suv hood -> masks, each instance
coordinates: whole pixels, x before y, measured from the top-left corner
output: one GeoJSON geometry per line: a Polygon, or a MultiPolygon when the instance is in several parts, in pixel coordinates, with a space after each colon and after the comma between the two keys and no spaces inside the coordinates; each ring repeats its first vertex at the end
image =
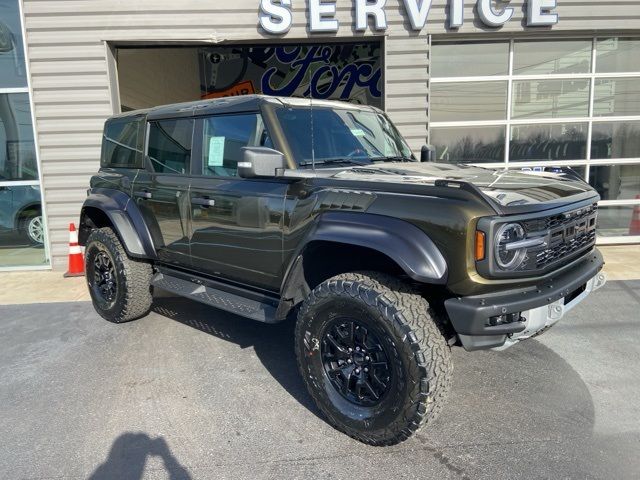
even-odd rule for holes
{"type": "Polygon", "coordinates": [[[514,207],[557,202],[576,195],[583,197],[590,192],[595,198],[596,192],[576,175],[572,176],[566,172],[555,173],[545,172],[519,172],[511,170],[496,170],[462,165],[410,162],[387,162],[342,169],[333,175],[334,178],[369,181],[411,184],[421,184],[433,186],[436,180],[445,180],[471,183],[478,188],[487,196],[502,207],[514,207]]]}

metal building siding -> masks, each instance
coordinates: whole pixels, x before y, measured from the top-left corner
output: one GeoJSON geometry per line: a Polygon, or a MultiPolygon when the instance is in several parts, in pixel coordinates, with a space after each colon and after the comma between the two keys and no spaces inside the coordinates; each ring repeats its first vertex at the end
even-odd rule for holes
{"type": "MultiPolygon", "coordinates": [[[[60,268],[66,263],[68,222],[77,220],[89,178],[98,168],[102,123],[113,112],[105,42],[181,42],[214,43],[222,41],[263,40],[276,42],[281,38],[267,35],[258,28],[259,0],[208,1],[192,0],[24,0],[27,52],[31,70],[36,123],[43,177],[43,190],[46,203],[54,268],[60,268]]],[[[386,33],[385,83],[386,108],[414,149],[418,149],[426,137],[428,77],[427,33],[445,34],[446,0],[434,0],[426,29],[419,33],[410,31],[401,0],[388,0],[386,8],[389,27],[386,33]]],[[[579,30],[583,31],[633,29],[640,30],[640,3],[635,0],[598,1],[592,0],[559,0],[560,23],[552,31],[579,30]]],[[[349,38],[363,35],[352,31],[353,15],[352,0],[337,0],[340,32],[333,36],[349,38]]],[[[309,38],[304,0],[294,0],[294,24],[286,39],[309,38]]],[[[467,0],[465,24],[457,34],[497,31],[480,25],[475,16],[475,2],[467,0]]],[[[522,31],[523,0],[509,3],[517,9],[514,18],[500,32],[522,31]]],[[[545,29],[531,31],[544,36],[545,29]]],[[[327,38],[318,33],[313,39],[327,38]]]]}

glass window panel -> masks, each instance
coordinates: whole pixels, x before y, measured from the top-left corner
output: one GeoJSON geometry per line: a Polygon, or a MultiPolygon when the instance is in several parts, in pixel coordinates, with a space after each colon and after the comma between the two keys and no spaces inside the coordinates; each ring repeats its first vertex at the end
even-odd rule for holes
{"type": "Polygon", "coordinates": [[[204,123],[204,134],[202,147],[203,157],[203,174],[214,176],[237,176],[237,163],[243,160],[242,148],[248,146],[260,146],[273,147],[272,143],[264,124],[261,116],[256,114],[248,114],[246,115],[232,115],[212,117],[206,119],[204,123]]]}
{"type": "Polygon", "coordinates": [[[42,218],[41,195],[39,186],[0,186],[0,267],[34,266],[47,265],[48,261],[44,247],[46,234],[42,218]]]}
{"type": "Polygon", "coordinates": [[[178,120],[164,120],[152,122],[150,124],[149,142],[148,153],[153,169],[158,173],[181,174],[185,174],[189,173],[189,169],[191,153],[191,147],[193,127],[193,120],[189,119],[180,119],[178,120]]]}
{"type": "Polygon", "coordinates": [[[432,45],[431,52],[431,76],[435,78],[453,77],[508,75],[509,42],[484,42],[480,43],[470,42],[458,42],[456,43],[437,43],[432,45]]]}
{"type": "Polygon", "coordinates": [[[593,124],[591,155],[591,159],[628,158],[640,158],[640,121],[633,122],[597,122],[593,124]]]}
{"type": "Polygon", "coordinates": [[[640,38],[606,38],[597,40],[597,49],[596,72],[601,73],[640,72],[640,38]]]}
{"type": "Polygon", "coordinates": [[[590,80],[543,80],[541,81],[513,81],[512,118],[555,118],[588,116],[589,108],[590,80]]]}
{"type": "Polygon", "coordinates": [[[578,160],[586,158],[586,148],[588,125],[581,123],[577,124],[572,123],[568,124],[554,124],[532,125],[513,126],[511,132],[510,157],[511,161],[548,160],[578,160]]]}
{"type": "Polygon", "coordinates": [[[514,75],[534,75],[557,74],[590,73],[591,69],[592,40],[563,40],[561,41],[516,41],[514,47],[514,75]]]}
{"type": "Polygon", "coordinates": [[[594,116],[609,116],[640,115],[640,77],[635,78],[599,79],[595,80],[594,116]]]}
{"type": "Polygon", "coordinates": [[[7,2],[6,1],[0,2],[0,88],[19,87],[26,87],[27,85],[22,34],[19,10],[19,2],[16,0],[7,2]]]}
{"type": "Polygon", "coordinates": [[[17,180],[38,180],[38,174],[30,107],[28,93],[19,94],[0,94],[0,181],[17,180]]]}
{"type": "Polygon", "coordinates": [[[465,83],[431,83],[430,108],[430,119],[435,122],[442,121],[506,120],[507,82],[469,82],[465,83]]]}
{"type": "Polygon", "coordinates": [[[640,196],[640,164],[623,164],[621,165],[591,166],[590,177],[589,183],[598,191],[603,200],[618,200],[635,199],[640,196]]]}
{"type": "Polygon", "coordinates": [[[638,230],[633,228],[631,223],[634,217],[634,213],[640,206],[600,206],[598,213],[598,227],[597,234],[602,237],[625,236],[638,236],[638,230]]]}
{"type": "Polygon", "coordinates": [[[438,162],[459,163],[495,163],[504,161],[505,137],[505,126],[490,126],[488,127],[466,127],[444,128],[432,128],[430,132],[430,141],[436,150],[436,158],[438,162]]]}
{"type": "Polygon", "coordinates": [[[103,147],[102,166],[107,167],[142,167],[142,146],[144,122],[144,117],[111,120],[105,125],[103,147]]]}

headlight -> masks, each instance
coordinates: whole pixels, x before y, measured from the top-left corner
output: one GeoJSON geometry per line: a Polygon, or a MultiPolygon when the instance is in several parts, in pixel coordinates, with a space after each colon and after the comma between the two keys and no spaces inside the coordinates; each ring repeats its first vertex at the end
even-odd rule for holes
{"type": "Polygon", "coordinates": [[[495,245],[495,260],[500,269],[505,270],[512,271],[516,269],[522,264],[526,257],[527,249],[521,247],[522,243],[526,236],[524,229],[519,223],[512,223],[506,224],[499,228],[496,234],[495,245]]]}

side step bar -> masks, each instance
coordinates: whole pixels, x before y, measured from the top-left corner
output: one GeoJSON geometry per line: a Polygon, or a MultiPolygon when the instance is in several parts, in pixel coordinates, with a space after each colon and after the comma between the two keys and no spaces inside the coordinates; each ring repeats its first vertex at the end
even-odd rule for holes
{"type": "Polygon", "coordinates": [[[205,282],[195,278],[187,279],[171,275],[165,272],[158,272],[153,277],[150,283],[154,286],[178,295],[242,316],[258,321],[269,323],[276,323],[277,302],[271,299],[262,301],[246,297],[204,284],[205,282]]]}

